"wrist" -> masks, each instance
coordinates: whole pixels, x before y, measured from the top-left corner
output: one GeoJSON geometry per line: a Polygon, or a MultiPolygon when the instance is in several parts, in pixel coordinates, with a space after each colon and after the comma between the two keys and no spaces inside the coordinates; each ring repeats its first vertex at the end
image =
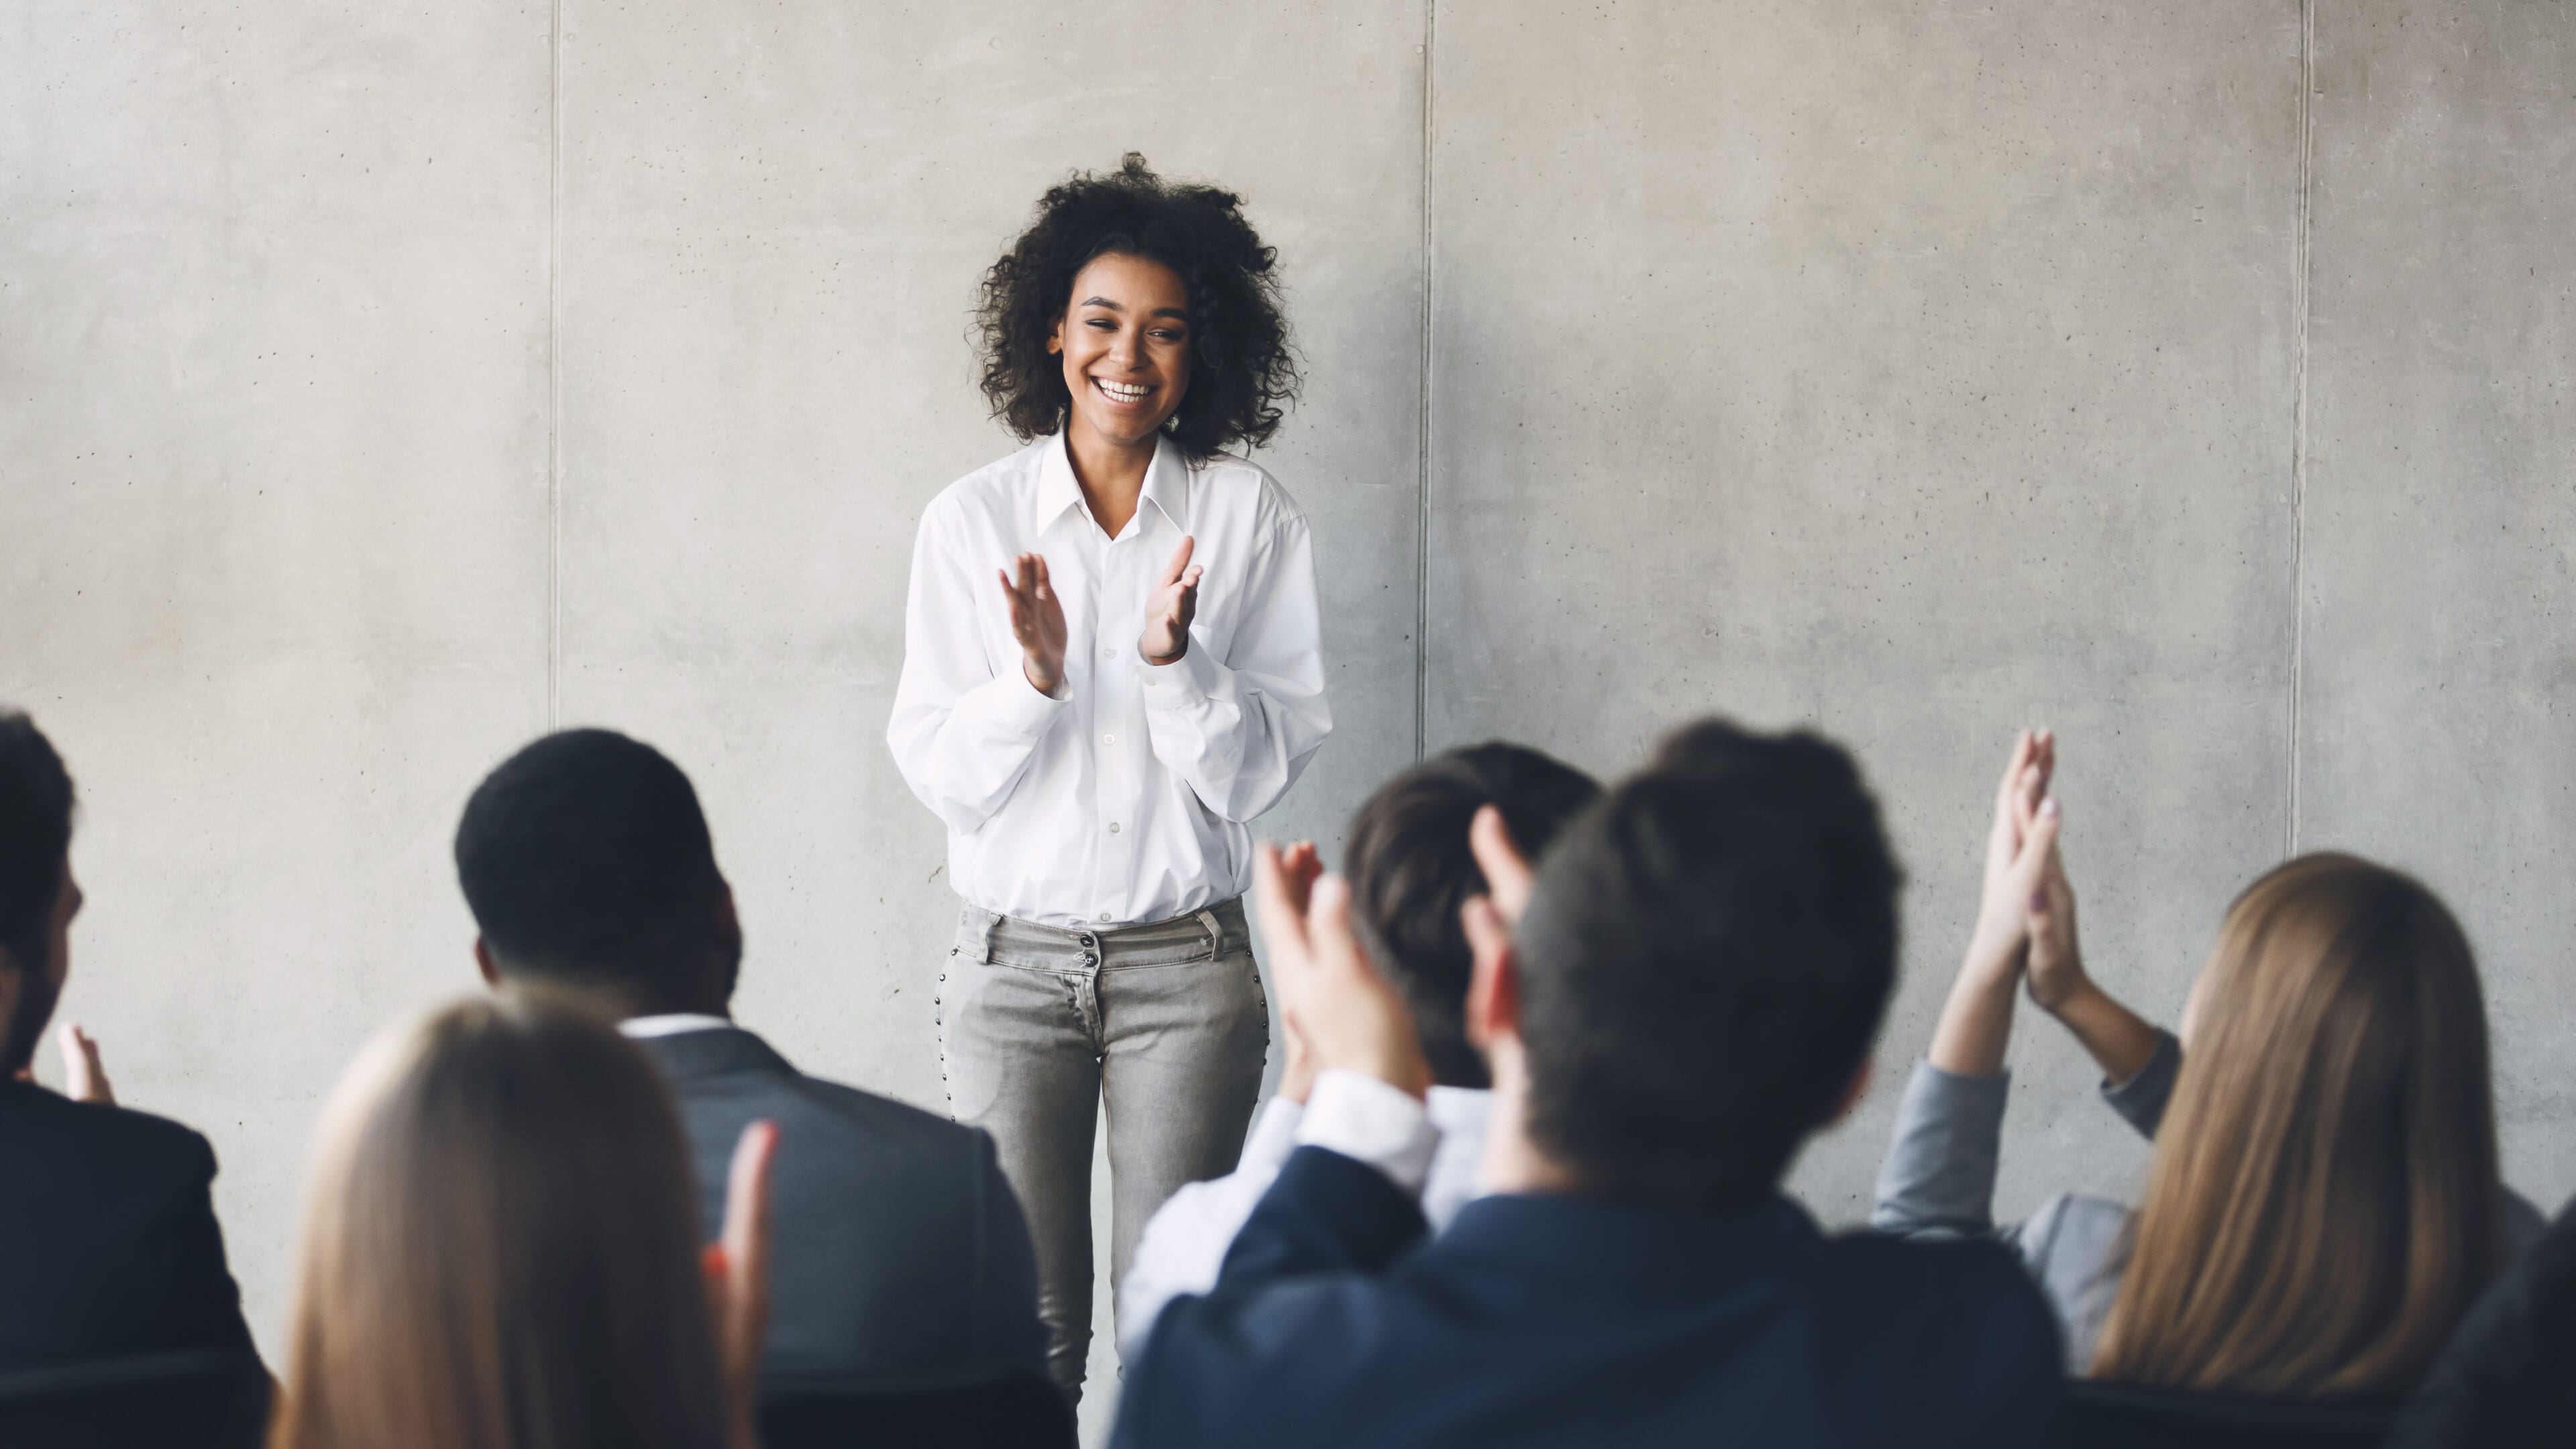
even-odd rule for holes
{"type": "Polygon", "coordinates": [[[2037,975],[2032,976],[2033,987],[2031,994],[2035,1003],[2062,1022],[2094,1012],[2103,998],[2100,989],[2085,975],[2080,961],[2071,961],[2063,971],[2072,979],[2061,985],[2053,985],[2043,988],[2037,975]]]}
{"type": "Polygon", "coordinates": [[[1971,941],[1962,963],[1959,978],[1960,987],[1987,991],[2009,989],[2020,974],[2026,951],[2026,944],[2016,936],[1979,932],[1971,941]]]}
{"type": "Polygon", "coordinates": [[[1139,651],[1140,658],[1150,666],[1161,667],[1176,663],[1187,655],[1188,643],[1185,636],[1170,654],[1157,654],[1149,644],[1140,640],[1139,651]]]}
{"type": "Polygon", "coordinates": [[[1023,671],[1024,679],[1038,692],[1051,698],[1056,697],[1061,689],[1063,680],[1063,667],[1061,661],[1049,661],[1034,655],[1024,657],[1023,671]]]}

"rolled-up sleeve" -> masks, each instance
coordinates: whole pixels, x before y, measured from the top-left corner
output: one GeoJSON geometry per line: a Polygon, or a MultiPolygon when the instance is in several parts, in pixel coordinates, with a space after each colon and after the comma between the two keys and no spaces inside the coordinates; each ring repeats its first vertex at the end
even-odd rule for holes
{"type": "Polygon", "coordinates": [[[998,810],[1027,769],[1039,745],[1067,707],[1069,685],[1050,698],[1032,686],[1014,658],[998,671],[977,629],[976,568],[967,565],[945,534],[941,510],[926,512],[916,542],[905,619],[905,655],[886,738],[900,770],[911,790],[955,831],[972,832],[998,810]]]}
{"type": "Polygon", "coordinates": [[[1166,665],[1137,664],[1144,690],[1149,740],[1156,758],[1189,786],[1209,811],[1232,822],[1249,822],[1282,798],[1332,728],[1321,652],[1319,607],[1308,526],[1302,517],[1290,512],[1273,524],[1265,545],[1251,562],[1228,658],[1217,659],[1197,636],[1181,659],[1166,665]]]}
{"type": "Polygon", "coordinates": [[[1999,1157],[2000,1131],[2009,1093],[2009,1073],[1973,1077],[1947,1072],[1925,1062],[1916,1067],[1898,1107],[1892,1142],[1878,1178],[1870,1224],[1877,1231],[1906,1236],[1979,1236],[1993,1231],[1992,1201],[1999,1157]]]}

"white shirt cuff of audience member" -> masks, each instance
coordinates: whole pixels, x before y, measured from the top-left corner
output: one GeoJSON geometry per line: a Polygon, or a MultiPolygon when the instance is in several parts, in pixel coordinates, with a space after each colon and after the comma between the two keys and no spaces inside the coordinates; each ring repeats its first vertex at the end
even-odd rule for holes
{"type": "Polygon", "coordinates": [[[1407,1195],[1419,1197],[1440,1139],[1422,1101],[1385,1082],[1360,1072],[1334,1068],[1319,1074],[1296,1128],[1297,1144],[1323,1147],[1378,1169],[1407,1195]]]}

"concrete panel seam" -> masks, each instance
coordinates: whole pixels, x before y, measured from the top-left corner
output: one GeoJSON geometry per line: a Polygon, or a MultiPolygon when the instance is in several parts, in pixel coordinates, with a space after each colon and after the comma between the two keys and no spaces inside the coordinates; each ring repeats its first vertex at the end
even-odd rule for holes
{"type": "Polygon", "coordinates": [[[1434,325],[1433,263],[1433,165],[1435,142],[1436,0],[1424,0],[1420,183],[1422,195],[1419,272],[1420,321],[1419,402],[1417,449],[1416,627],[1414,644],[1415,688],[1414,748],[1417,762],[1425,756],[1427,725],[1431,452],[1434,325]]]}
{"type": "Polygon", "coordinates": [[[551,0],[550,9],[549,51],[549,188],[546,245],[547,338],[546,355],[548,407],[546,727],[550,732],[560,727],[561,625],[561,390],[558,360],[560,318],[556,279],[561,218],[562,160],[561,42],[561,0],[551,0]]]}
{"type": "Polygon", "coordinates": [[[2306,500],[2310,285],[2312,273],[2312,207],[2315,87],[2314,0],[2301,0],[2299,91],[2297,110],[2298,179],[2294,228],[2293,317],[2294,386],[2291,437],[2291,536],[2293,599],[2289,679],[2288,760],[2285,809],[2285,855],[2295,855],[2299,849],[2302,708],[2306,604],[2304,541],[2306,500]]]}

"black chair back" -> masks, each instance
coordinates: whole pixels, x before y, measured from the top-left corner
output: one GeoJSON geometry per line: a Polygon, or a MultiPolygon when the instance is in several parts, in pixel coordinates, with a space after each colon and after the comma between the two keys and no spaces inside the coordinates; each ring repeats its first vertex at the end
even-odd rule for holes
{"type": "Polygon", "coordinates": [[[993,1449],[1075,1449],[1077,1424],[1070,1403],[1051,1381],[1035,1376],[1016,1376],[1002,1381],[934,1391],[891,1393],[837,1390],[827,1385],[765,1386],[759,1413],[763,1449],[993,1449]]]}
{"type": "Polygon", "coordinates": [[[2286,1399],[2191,1393],[2088,1380],[2073,1380],[2067,1385],[2075,1449],[2322,1449],[2376,1449],[2394,1419],[2401,1400],[2394,1397],[2286,1399]]]}
{"type": "Polygon", "coordinates": [[[273,1384],[257,1356],[236,1351],[163,1354],[0,1373],[0,1444],[13,1449],[142,1449],[258,1449],[264,1438],[273,1384]]]}

